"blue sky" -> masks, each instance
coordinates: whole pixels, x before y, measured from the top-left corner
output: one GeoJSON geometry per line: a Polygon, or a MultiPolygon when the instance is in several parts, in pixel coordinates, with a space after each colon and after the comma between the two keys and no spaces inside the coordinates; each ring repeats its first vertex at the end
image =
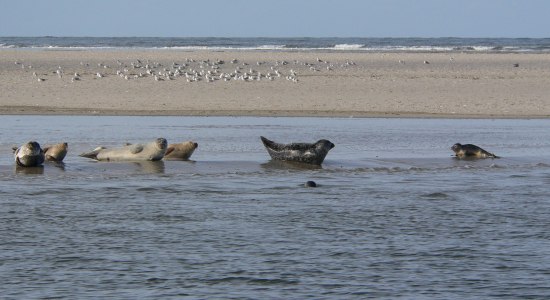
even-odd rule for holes
{"type": "Polygon", "coordinates": [[[315,0],[198,0],[194,1],[172,0],[0,0],[0,36],[126,36],[203,37],[207,36],[226,37],[440,37],[550,37],[550,1],[546,0],[315,0]]]}

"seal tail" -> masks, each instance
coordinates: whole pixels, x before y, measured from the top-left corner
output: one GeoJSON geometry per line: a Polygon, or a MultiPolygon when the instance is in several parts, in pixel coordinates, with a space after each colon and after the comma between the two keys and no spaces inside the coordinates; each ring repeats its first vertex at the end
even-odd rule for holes
{"type": "Polygon", "coordinates": [[[276,143],[262,136],[260,136],[261,140],[265,147],[270,148],[277,148],[276,145],[276,143]]]}
{"type": "Polygon", "coordinates": [[[501,157],[487,151],[483,150],[482,152],[486,157],[495,159],[496,157],[496,159],[501,158],[501,157]]]}
{"type": "Polygon", "coordinates": [[[83,153],[78,156],[92,159],[96,159],[97,161],[97,156],[100,151],[106,148],[102,147],[99,147],[89,152],[83,153]]]}

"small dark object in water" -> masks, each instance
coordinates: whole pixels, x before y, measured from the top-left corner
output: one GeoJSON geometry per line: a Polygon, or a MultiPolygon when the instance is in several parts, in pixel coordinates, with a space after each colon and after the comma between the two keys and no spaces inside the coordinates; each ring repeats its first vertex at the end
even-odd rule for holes
{"type": "Polygon", "coordinates": [[[317,187],[317,184],[313,181],[307,181],[304,186],[307,187],[317,187]]]}
{"type": "Polygon", "coordinates": [[[519,67],[519,63],[515,63],[514,65],[513,63],[513,67],[519,67]]]}

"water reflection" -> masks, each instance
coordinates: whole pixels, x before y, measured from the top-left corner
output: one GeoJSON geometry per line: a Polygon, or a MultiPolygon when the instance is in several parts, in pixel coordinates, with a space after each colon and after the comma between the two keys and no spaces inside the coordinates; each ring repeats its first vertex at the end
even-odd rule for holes
{"type": "Polygon", "coordinates": [[[148,174],[163,174],[165,171],[165,165],[163,161],[141,161],[137,162],[132,162],[133,165],[137,167],[139,171],[148,174]]]}
{"type": "Polygon", "coordinates": [[[44,173],[44,166],[32,167],[25,167],[15,165],[15,172],[16,174],[31,175],[43,175],[44,173]]]}
{"type": "Polygon", "coordinates": [[[274,160],[270,160],[269,162],[262,164],[261,163],[261,167],[265,169],[280,170],[319,170],[324,168],[320,165],[309,164],[298,162],[286,161],[274,160]]]}

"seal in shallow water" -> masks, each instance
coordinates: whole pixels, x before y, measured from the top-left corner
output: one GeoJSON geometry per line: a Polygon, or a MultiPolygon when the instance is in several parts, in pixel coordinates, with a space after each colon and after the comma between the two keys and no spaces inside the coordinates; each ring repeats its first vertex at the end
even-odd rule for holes
{"type": "Polygon", "coordinates": [[[163,160],[188,160],[198,146],[198,144],[192,141],[187,141],[181,143],[173,144],[169,144],[165,155],[163,160]]]}
{"type": "Polygon", "coordinates": [[[66,155],[68,151],[68,145],[65,141],[65,143],[61,143],[53,145],[49,145],[45,147],[44,148],[45,159],[48,161],[58,162],[62,162],[66,155]]]}
{"type": "Polygon", "coordinates": [[[450,149],[454,151],[457,158],[501,158],[494,154],[487,151],[483,149],[482,148],[472,144],[465,144],[463,145],[459,143],[455,143],[450,149]]]}
{"type": "Polygon", "coordinates": [[[38,142],[34,141],[30,141],[14,150],[14,158],[17,165],[23,167],[34,167],[41,166],[45,159],[44,152],[41,148],[38,142]]]}
{"type": "Polygon", "coordinates": [[[300,143],[280,144],[272,141],[262,136],[261,139],[270,156],[274,160],[291,161],[319,165],[321,165],[328,153],[335,145],[329,141],[324,139],[320,140],[315,143],[300,143]]]}
{"type": "Polygon", "coordinates": [[[146,144],[132,144],[124,146],[120,148],[108,149],[104,147],[99,147],[90,152],[81,154],[79,156],[94,159],[100,161],[157,161],[162,159],[166,153],[167,145],[166,139],[162,138],[158,138],[154,141],[146,144]]]}

